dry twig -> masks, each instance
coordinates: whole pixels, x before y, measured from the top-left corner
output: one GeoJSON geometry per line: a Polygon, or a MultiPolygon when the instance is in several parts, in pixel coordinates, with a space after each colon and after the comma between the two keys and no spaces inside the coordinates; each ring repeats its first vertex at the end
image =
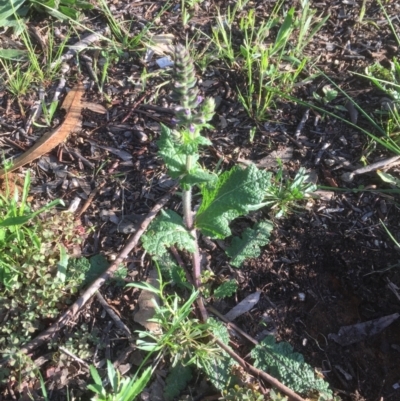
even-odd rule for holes
{"type": "Polygon", "coordinates": [[[96,294],[97,301],[98,300],[102,306],[112,319],[117,328],[130,338],[132,337],[132,334],[128,327],[125,324],[117,314],[110,306],[101,294],[102,293],[98,292],[96,294]]]}

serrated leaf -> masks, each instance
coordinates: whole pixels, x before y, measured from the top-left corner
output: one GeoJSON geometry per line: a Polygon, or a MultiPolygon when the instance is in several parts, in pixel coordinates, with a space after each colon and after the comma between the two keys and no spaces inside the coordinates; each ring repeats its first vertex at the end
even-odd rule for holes
{"type": "Polygon", "coordinates": [[[269,221],[264,221],[256,224],[253,229],[247,228],[243,233],[242,238],[238,237],[234,237],[230,246],[226,250],[226,254],[232,259],[230,264],[236,267],[240,267],[245,260],[249,258],[255,258],[259,256],[261,251],[260,247],[265,246],[269,241],[270,234],[273,229],[273,224],[269,221]]]}
{"type": "Polygon", "coordinates": [[[230,339],[228,331],[226,327],[222,322],[218,321],[213,318],[209,318],[206,322],[210,325],[210,329],[212,332],[212,334],[226,345],[230,345],[229,344],[230,339]]]}
{"type": "Polygon", "coordinates": [[[159,150],[158,154],[162,157],[168,169],[168,174],[173,178],[177,178],[186,173],[186,155],[180,151],[180,145],[175,142],[171,130],[163,124],[161,124],[161,134],[160,138],[157,143],[159,150]]]}
{"type": "Polygon", "coordinates": [[[192,186],[198,184],[209,182],[212,182],[217,180],[217,176],[214,174],[208,172],[199,167],[196,167],[190,171],[181,181],[182,184],[187,184],[192,186]]]}
{"type": "Polygon", "coordinates": [[[172,286],[176,285],[180,288],[186,288],[191,286],[187,283],[186,276],[184,269],[176,263],[175,259],[174,259],[168,251],[160,257],[153,258],[157,261],[162,275],[167,281],[171,283],[172,286]]]}
{"type": "Polygon", "coordinates": [[[317,391],[322,395],[332,398],[333,396],[328,384],[323,379],[316,377],[313,368],[305,362],[303,356],[299,353],[293,351],[293,347],[288,343],[284,342],[276,343],[274,336],[268,336],[252,350],[251,355],[254,360],[254,366],[269,373],[296,392],[307,394],[313,391],[317,391]]]}
{"type": "Polygon", "coordinates": [[[84,285],[90,283],[99,277],[108,268],[109,264],[109,263],[105,256],[101,254],[93,255],[90,259],[90,268],[85,273],[85,278],[83,283],[84,285]]]}
{"type": "Polygon", "coordinates": [[[231,168],[231,170],[220,175],[216,184],[213,188],[209,188],[205,187],[201,189],[203,197],[202,203],[196,216],[196,227],[200,229],[203,234],[215,238],[224,238],[230,235],[231,231],[229,225],[232,220],[242,215],[246,215],[250,210],[254,210],[257,206],[262,204],[266,190],[270,184],[271,174],[258,169],[255,165],[251,165],[245,169],[238,167],[231,168]]]}
{"type": "MultiPolygon", "coordinates": [[[[231,366],[237,363],[226,352],[222,350],[218,356],[216,355],[210,354],[210,358],[206,360],[203,359],[200,367],[207,375],[212,384],[221,391],[233,384],[234,379],[235,379],[231,372],[231,366]]],[[[210,326],[213,336],[221,341],[226,345],[229,346],[229,334],[226,326],[222,323],[210,317],[207,322],[210,326]]]]}
{"type": "Polygon", "coordinates": [[[142,242],[144,247],[149,254],[160,257],[166,253],[168,247],[175,245],[182,250],[186,250],[191,253],[195,252],[195,241],[184,225],[182,217],[173,211],[169,210],[167,211],[162,211],[160,215],[152,222],[146,234],[142,236],[142,242]]]}
{"type": "Polygon", "coordinates": [[[171,369],[165,381],[164,393],[164,397],[166,401],[171,401],[180,394],[182,390],[184,390],[192,378],[192,371],[190,366],[186,366],[179,363],[171,369]]]}
{"type": "Polygon", "coordinates": [[[237,290],[238,286],[237,282],[234,280],[230,280],[223,283],[214,291],[213,296],[218,299],[232,296],[237,290]]]}
{"type": "Polygon", "coordinates": [[[209,146],[213,143],[207,138],[200,135],[199,135],[194,138],[192,138],[191,134],[184,134],[183,144],[181,145],[180,149],[180,153],[187,155],[195,155],[197,154],[199,150],[198,149],[200,145],[205,146],[209,146]]]}
{"type": "Polygon", "coordinates": [[[203,371],[207,374],[208,378],[211,382],[218,390],[222,391],[231,385],[232,381],[234,378],[231,372],[231,366],[237,363],[224,351],[222,351],[222,355],[219,355],[218,357],[211,354],[210,359],[202,361],[205,363],[201,367],[203,371]]]}

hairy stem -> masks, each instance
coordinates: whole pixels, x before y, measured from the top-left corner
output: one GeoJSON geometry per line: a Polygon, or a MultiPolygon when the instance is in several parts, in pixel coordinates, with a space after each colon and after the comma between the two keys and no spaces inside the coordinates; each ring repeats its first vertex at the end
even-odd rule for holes
{"type": "MultiPolygon", "coordinates": [[[[192,260],[193,280],[193,284],[197,290],[200,286],[201,282],[200,281],[201,273],[200,256],[198,244],[198,239],[196,230],[193,223],[192,200],[192,188],[190,185],[188,188],[183,190],[182,200],[183,204],[183,208],[184,220],[186,226],[195,240],[195,252],[192,253],[192,260]]],[[[206,321],[208,315],[203,302],[201,295],[198,299],[197,304],[203,321],[206,321]]],[[[188,155],[186,159],[186,166],[188,173],[192,167],[193,161],[193,156],[188,155]]]]}

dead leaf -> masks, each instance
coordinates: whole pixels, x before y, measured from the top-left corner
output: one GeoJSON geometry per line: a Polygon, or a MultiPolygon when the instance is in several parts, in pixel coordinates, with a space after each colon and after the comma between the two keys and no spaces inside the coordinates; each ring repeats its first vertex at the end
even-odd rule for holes
{"type": "Polygon", "coordinates": [[[339,330],[338,334],[331,333],[327,337],[331,339],[342,346],[346,346],[352,344],[362,341],[371,336],[379,333],[399,318],[400,314],[399,313],[396,313],[380,318],[361,323],[356,324],[348,326],[342,326],[339,330]]]}
{"type": "Polygon", "coordinates": [[[228,312],[224,317],[230,321],[232,321],[235,319],[239,316],[247,312],[253,308],[258,302],[260,297],[261,292],[259,291],[258,291],[251,294],[244,299],[237,305],[228,312]]]}
{"type": "Polygon", "coordinates": [[[91,145],[108,151],[109,152],[114,154],[118,157],[124,161],[128,161],[132,159],[133,158],[132,154],[126,151],[119,149],[111,147],[100,145],[97,142],[86,139],[91,145]]]}
{"type": "MultiPolygon", "coordinates": [[[[135,313],[134,317],[134,321],[140,324],[150,331],[159,331],[159,324],[152,322],[147,321],[154,317],[155,311],[155,307],[153,299],[159,304],[159,298],[152,292],[144,290],[143,289],[138,299],[139,311],[135,313]]],[[[149,272],[149,276],[146,282],[157,288],[159,288],[158,274],[155,268],[149,272]]]]}
{"type": "Polygon", "coordinates": [[[290,161],[292,159],[293,155],[293,148],[291,147],[285,147],[285,148],[277,150],[272,152],[267,156],[255,163],[258,168],[265,168],[267,169],[274,168],[278,167],[279,164],[277,160],[279,159],[283,162],[281,163],[286,163],[290,161]]]}
{"type": "Polygon", "coordinates": [[[93,112],[100,114],[105,114],[107,113],[107,109],[102,105],[97,103],[89,102],[81,102],[82,106],[82,108],[86,108],[92,111],[93,112]]]}
{"type": "MultiPolygon", "coordinates": [[[[26,152],[14,160],[14,165],[7,172],[11,172],[31,162],[49,152],[66,139],[68,135],[75,131],[80,126],[82,106],[81,99],[84,93],[84,88],[83,84],[79,84],[67,94],[61,108],[66,110],[66,116],[64,121],[61,126],[52,131],[45,134],[26,152]]],[[[0,177],[5,174],[5,170],[3,168],[0,172],[0,177]]]]}

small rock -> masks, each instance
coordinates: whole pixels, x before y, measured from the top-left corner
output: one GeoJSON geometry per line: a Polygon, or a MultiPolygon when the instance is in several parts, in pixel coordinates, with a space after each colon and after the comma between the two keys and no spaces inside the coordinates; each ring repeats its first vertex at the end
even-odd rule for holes
{"type": "Polygon", "coordinates": [[[134,134],[135,138],[139,140],[139,142],[147,142],[148,140],[148,136],[142,131],[134,131],[134,134]]]}

